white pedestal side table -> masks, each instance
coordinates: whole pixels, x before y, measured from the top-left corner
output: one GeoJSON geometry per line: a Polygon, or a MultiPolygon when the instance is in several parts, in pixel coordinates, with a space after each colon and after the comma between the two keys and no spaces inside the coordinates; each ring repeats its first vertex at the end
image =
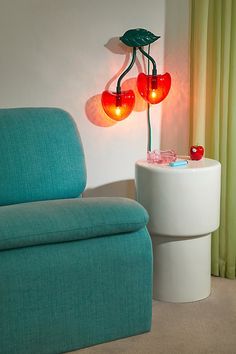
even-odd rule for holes
{"type": "Polygon", "coordinates": [[[137,199],[148,211],[150,217],[148,228],[152,238],[154,263],[153,286],[153,297],[158,300],[170,302],[190,302],[200,300],[209,296],[211,289],[211,233],[219,227],[220,211],[220,189],[221,167],[219,162],[211,159],[204,158],[199,161],[188,161],[188,166],[172,167],[165,165],[151,164],[145,161],[137,161],[135,175],[137,199]]]}

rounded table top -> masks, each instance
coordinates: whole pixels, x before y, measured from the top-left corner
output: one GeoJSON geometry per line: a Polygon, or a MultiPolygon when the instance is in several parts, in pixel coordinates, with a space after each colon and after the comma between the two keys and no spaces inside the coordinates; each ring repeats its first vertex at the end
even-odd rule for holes
{"type": "MultiPolygon", "coordinates": [[[[188,159],[187,158],[188,164],[183,166],[178,166],[172,167],[167,164],[165,164],[151,163],[145,160],[139,160],[136,162],[136,166],[155,171],[167,173],[171,173],[173,172],[180,173],[187,172],[185,173],[190,173],[204,169],[220,168],[221,165],[219,161],[213,159],[205,158],[201,158],[203,159],[197,161],[188,159]]],[[[177,158],[177,162],[179,160],[186,160],[184,159],[177,158]]]]}

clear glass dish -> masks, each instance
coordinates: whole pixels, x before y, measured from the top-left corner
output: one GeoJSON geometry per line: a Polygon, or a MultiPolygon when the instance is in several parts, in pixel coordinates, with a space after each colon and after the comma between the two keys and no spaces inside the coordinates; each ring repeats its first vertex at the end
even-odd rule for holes
{"type": "Polygon", "coordinates": [[[147,162],[155,164],[168,164],[171,162],[172,162],[176,161],[177,157],[177,156],[174,150],[155,150],[147,152],[147,162]]]}

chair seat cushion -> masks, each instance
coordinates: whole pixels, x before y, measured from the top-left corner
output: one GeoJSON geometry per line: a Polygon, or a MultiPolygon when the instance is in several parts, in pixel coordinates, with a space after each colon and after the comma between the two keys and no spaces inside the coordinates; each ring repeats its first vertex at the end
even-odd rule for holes
{"type": "Polygon", "coordinates": [[[124,233],[134,232],[144,227],[148,221],[148,217],[147,213],[143,207],[135,201],[124,198],[75,198],[71,199],[65,199],[35,202],[3,206],[0,207],[0,250],[31,246],[43,244],[71,241],[124,233]]]}

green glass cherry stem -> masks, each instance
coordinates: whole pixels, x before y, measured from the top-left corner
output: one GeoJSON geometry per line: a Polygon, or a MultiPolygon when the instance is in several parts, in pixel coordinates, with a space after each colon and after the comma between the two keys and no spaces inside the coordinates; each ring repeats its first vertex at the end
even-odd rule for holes
{"type": "Polygon", "coordinates": [[[149,61],[151,61],[153,66],[152,75],[157,75],[157,69],[155,60],[146,52],[144,50],[142,47],[140,47],[138,48],[143,55],[148,58],[149,61]]]}
{"type": "Polygon", "coordinates": [[[118,79],[117,84],[116,90],[117,94],[121,93],[121,81],[124,77],[132,68],[135,62],[136,58],[136,47],[133,47],[132,59],[129,65],[126,70],[122,73],[118,79]]]}

